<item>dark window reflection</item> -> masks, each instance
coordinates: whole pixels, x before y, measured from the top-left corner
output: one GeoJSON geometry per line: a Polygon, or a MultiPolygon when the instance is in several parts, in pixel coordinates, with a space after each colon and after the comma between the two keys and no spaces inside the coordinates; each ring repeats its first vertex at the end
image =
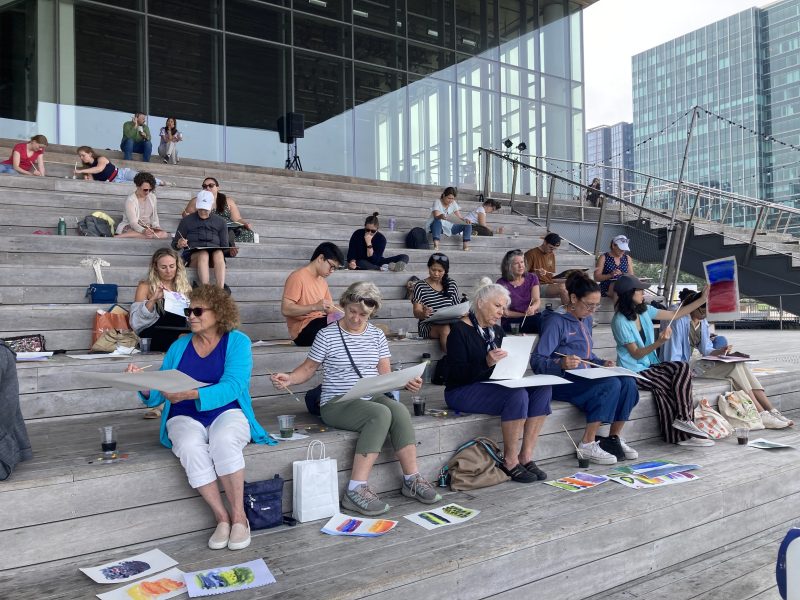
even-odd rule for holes
{"type": "Polygon", "coordinates": [[[136,10],[142,10],[143,0],[95,0],[98,2],[111,5],[115,7],[126,8],[136,10]]]}
{"type": "Polygon", "coordinates": [[[312,18],[294,14],[294,43],[296,47],[348,57],[351,55],[351,27],[339,25],[326,20],[312,18]]]}
{"type": "Polygon", "coordinates": [[[289,12],[249,0],[226,0],[226,31],[246,35],[253,37],[289,44],[290,40],[289,29],[289,12]]]}
{"type": "Polygon", "coordinates": [[[348,6],[349,6],[349,0],[294,0],[293,7],[296,11],[301,11],[338,20],[349,22],[350,18],[348,6]]]}
{"type": "Polygon", "coordinates": [[[149,31],[150,112],[165,115],[174,115],[179,119],[187,119],[216,124],[221,122],[219,95],[220,35],[203,30],[178,26],[151,20],[149,31]]]}
{"type": "Polygon", "coordinates": [[[453,44],[454,31],[453,24],[453,3],[449,0],[408,0],[407,4],[408,16],[408,38],[431,44],[450,48],[453,44]]]}
{"type": "Polygon", "coordinates": [[[38,101],[37,84],[36,39],[36,5],[29,2],[16,4],[0,9],[0,116],[13,119],[35,121],[38,101]]]}
{"type": "Polygon", "coordinates": [[[234,126],[275,130],[278,117],[285,113],[285,83],[288,79],[287,50],[261,43],[244,40],[229,38],[226,45],[227,51],[226,61],[227,93],[227,125],[234,126]],[[253,69],[251,65],[262,65],[263,68],[253,69]]]}
{"type": "Polygon", "coordinates": [[[355,90],[356,96],[355,101],[356,105],[366,102],[402,88],[406,85],[406,77],[404,73],[379,68],[359,65],[355,67],[355,90]]]}
{"type": "Polygon", "coordinates": [[[115,11],[108,11],[95,7],[75,6],[76,104],[80,105],[126,111],[145,110],[143,99],[140,93],[143,88],[140,48],[142,18],[115,11]]]}
{"type": "Polygon", "coordinates": [[[322,122],[345,111],[353,106],[352,95],[352,81],[351,62],[334,58],[328,58],[296,51],[294,62],[295,111],[304,114],[306,128],[322,122]]]}
{"type": "Polygon", "coordinates": [[[149,0],[148,7],[151,14],[186,22],[216,28],[221,27],[220,16],[222,0],[149,0]]]}
{"type": "Polygon", "coordinates": [[[454,52],[446,50],[427,47],[409,43],[408,48],[409,71],[416,73],[425,75],[434,73],[442,70],[454,64],[454,52]]]}
{"type": "Polygon", "coordinates": [[[355,29],[354,36],[354,58],[363,61],[378,65],[401,69],[405,69],[405,44],[404,40],[383,35],[372,34],[355,29]]]}
{"type": "Polygon", "coordinates": [[[404,0],[354,0],[352,13],[354,25],[399,35],[406,35],[404,0]]]}

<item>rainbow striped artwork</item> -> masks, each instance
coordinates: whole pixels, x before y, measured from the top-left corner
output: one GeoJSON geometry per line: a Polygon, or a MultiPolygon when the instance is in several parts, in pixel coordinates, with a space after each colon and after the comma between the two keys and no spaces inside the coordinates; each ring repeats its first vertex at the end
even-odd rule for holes
{"type": "Polygon", "coordinates": [[[708,321],[731,320],[739,319],[739,294],[736,258],[734,256],[705,262],[703,264],[709,291],[707,305],[707,317],[708,321]]]}

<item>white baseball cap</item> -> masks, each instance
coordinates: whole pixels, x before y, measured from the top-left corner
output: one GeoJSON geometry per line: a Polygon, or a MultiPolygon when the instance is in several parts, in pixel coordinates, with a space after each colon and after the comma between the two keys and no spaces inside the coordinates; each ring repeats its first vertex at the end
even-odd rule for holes
{"type": "Polygon", "coordinates": [[[196,210],[207,210],[211,211],[213,207],[214,203],[214,197],[212,193],[206,190],[203,190],[198,193],[196,197],[196,210]]]}
{"type": "Polygon", "coordinates": [[[630,251],[629,244],[629,239],[624,235],[618,235],[613,238],[612,241],[613,244],[617,245],[618,248],[624,251],[630,251]]]}

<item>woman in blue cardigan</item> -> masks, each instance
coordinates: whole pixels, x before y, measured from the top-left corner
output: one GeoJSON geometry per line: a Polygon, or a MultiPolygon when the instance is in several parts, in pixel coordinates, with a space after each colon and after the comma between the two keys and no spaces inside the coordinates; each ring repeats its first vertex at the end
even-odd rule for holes
{"type": "MultiPolygon", "coordinates": [[[[208,543],[210,549],[243,549],[251,543],[249,525],[244,512],[243,495],[245,462],[242,449],[252,440],[257,443],[274,444],[256,420],[249,391],[252,364],[251,343],[248,337],[235,329],[239,324],[239,314],[235,301],[219,287],[201,284],[190,293],[190,307],[185,311],[192,334],[180,338],[172,344],[163,361],[161,370],[176,369],[208,385],[204,387],[173,393],[152,390],[140,392],[140,398],[149,407],[164,405],[160,435],[162,444],[173,451],[186,471],[189,483],[210,506],[218,525],[208,543]],[[217,482],[219,477],[230,507],[230,513],[224,505],[217,482]]],[[[126,371],[136,372],[141,370],[131,363],[126,371]]]]}

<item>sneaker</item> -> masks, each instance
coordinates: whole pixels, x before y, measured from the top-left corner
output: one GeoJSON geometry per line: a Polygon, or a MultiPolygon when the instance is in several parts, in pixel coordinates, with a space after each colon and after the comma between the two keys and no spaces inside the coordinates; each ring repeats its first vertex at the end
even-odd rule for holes
{"type": "Polygon", "coordinates": [[[682,446],[699,447],[707,447],[714,446],[715,442],[710,439],[705,439],[693,437],[686,440],[682,440],[677,442],[677,444],[682,446]]]}
{"type": "Polygon", "coordinates": [[[700,429],[695,425],[693,421],[689,420],[685,420],[675,419],[672,424],[672,427],[679,430],[694,436],[704,438],[709,438],[708,434],[700,429]]]}
{"type": "Polygon", "coordinates": [[[225,522],[219,522],[213,534],[208,542],[208,547],[213,550],[225,549],[228,546],[231,529],[230,523],[225,522]]]}
{"type": "Polygon", "coordinates": [[[164,158],[163,161],[164,164],[168,164],[169,163],[169,159],[168,158],[164,158]]]}
{"type": "Polygon", "coordinates": [[[595,439],[601,449],[609,454],[614,455],[618,462],[626,459],[625,454],[619,442],[618,436],[610,436],[606,437],[600,436],[596,436],[595,439]]]}
{"type": "Polygon", "coordinates": [[[585,443],[581,442],[578,448],[578,458],[583,458],[587,459],[591,462],[598,464],[607,465],[615,464],[617,460],[616,456],[607,452],[601,448],[599,442],[595,441],[596,442],[585,443]]]}
{"type": "Polygon", "coordinates": [[[394,272],[400,272],[404,271],[407,263],[404,261],[397,261],[399,262],[392,263],[389,265],[389,269],[394,272]]]}
{"type": "Polygon", "coordinates": [[[424,479],[418,472],[410,481],[404,478],[401,490],[402,495],[411,498],[415,499],[425,504],[432,504],[440,501],[442,498],[440,494],[436,492],[431,483],[424,479]]]}
{"type": "Polygon", "coordinates": [[[523,465],[524,468],[536,476],[538,480],[542,481],[547,479],[547,474],[542,470],[538,467],[534,461],[529,461],[523,465]]]}
{"type": "Polygon", "coordinates": [[[763,424],[766,429],[781,429],[789,427],[789,423],[773,414],[767,411],[762,411],[760,414],[761,419],[763,424]]]}
{"type": "Polygon", "coordinates": [[[769,412],[777,418],[786,422],[789,426],[793,426],[794,425],[794,421],[786,417],[777,409],[773,409],[769,411],[769,412]]]}
{"type": "Polygon", "coordinates": [[[341,503],[344,508],[355,511],[366,516],[377,516],[386,512],[389,510],[389,505],[379,499],[377,495],[371,490],[367,484],[361,484],[353,490],[347,490],[342,499],[341,503]]]}
{"type": "Polygon", "coordinates": [[[639,455],[637,451],[628,445],[624,439],[620,437],[619,440],[620,445],[625,455],[625,459],[629,460],[633,460],[638,459],[639,455]]]}

